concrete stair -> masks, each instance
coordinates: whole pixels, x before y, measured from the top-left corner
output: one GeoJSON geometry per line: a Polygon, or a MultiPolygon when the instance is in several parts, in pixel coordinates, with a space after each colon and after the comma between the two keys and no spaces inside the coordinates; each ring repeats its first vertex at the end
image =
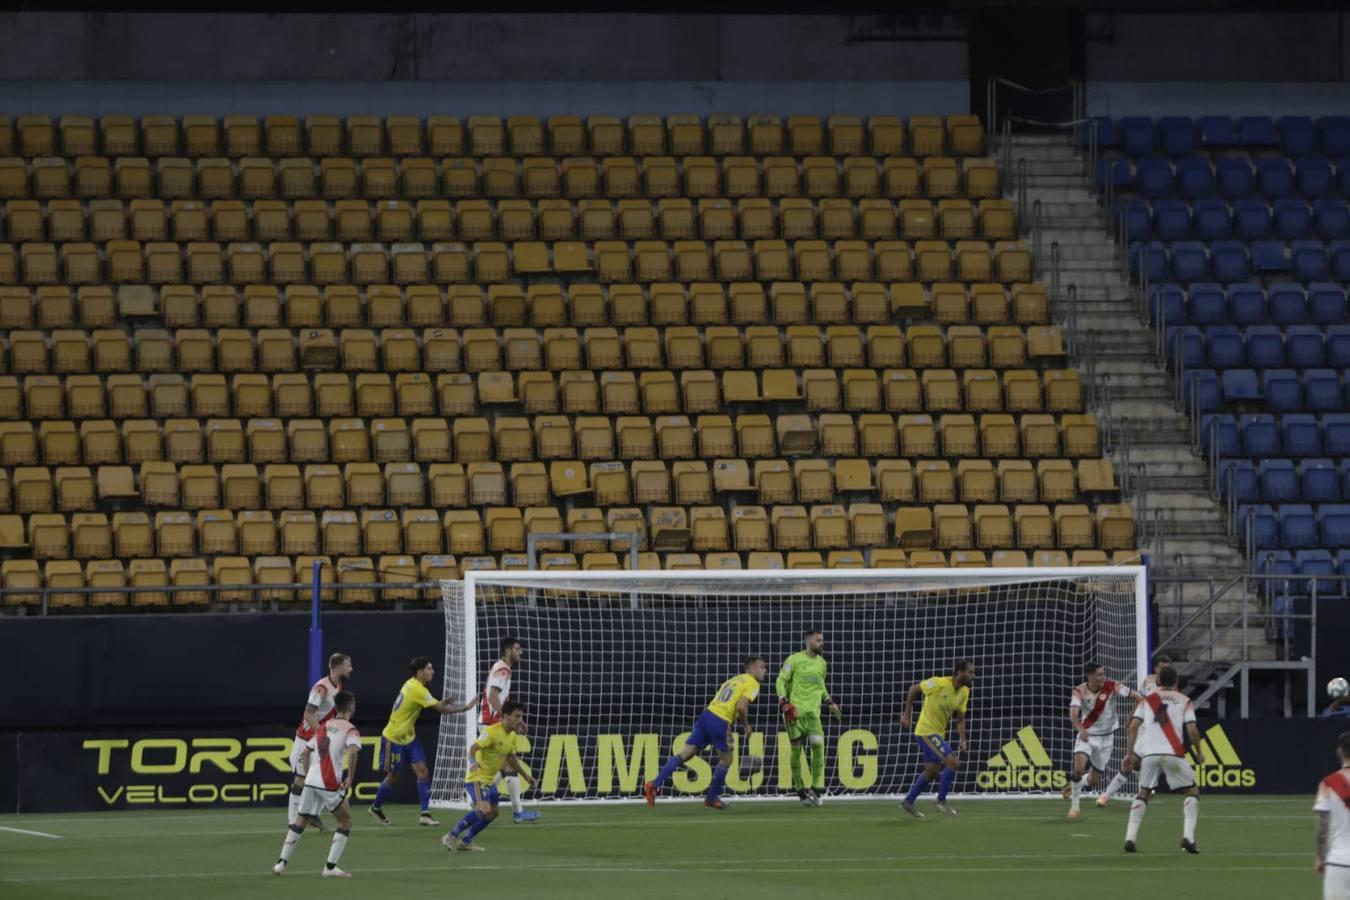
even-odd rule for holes
{"type": "MultiPolygon", "coordinates": [[[[1235,587],[1210,605],[1211,597],[1233,578],[1248,570],[1245,559],[1229,542],[1226,510],[1209,495],[1210,475],[1205,461],[1193,452],[1189,420],[1174,408],[1175,387],[1155,359],[1155,336],[1140,320],[1136,289],[1126,281],[1106,213],[1089,190],[1085,167],[1066,137],[1014,136],[1010,155],[1014,172],[1026,174],[1010,200],[1025,191],[1024,233],[1030,230],[1033,206],[1039,202],[1039,269],[1042,280],[1051,281],[1052,248],[1057,245],[1060,298],[1075,297],[1073,310],[1063,303],[1059,317],[1066,330],[1076,331],[1077,365],[1093,375],[1100,386],[1109,379],[1109,408],[1099,390],[1098,418],[1111,420],[1112,455],[1121,476],[1127,464],[1140,474],[1132,479],[1135,496],[1127,498],[1146,513],[1146,541],[1153,571],[1197,580],[1171,587],[1158,611],[1161,635],[1168,635],[1208,605],[1203,614],[1182,629],[1169,648],[1177,659],[1230,661],[1242,658],[1244,630],[1240,619],[1246,600],[1235,587]]],[[[1275,657],[1261,623],[1253,621],[1244,628],[1251,660],[1275,657]]]]}

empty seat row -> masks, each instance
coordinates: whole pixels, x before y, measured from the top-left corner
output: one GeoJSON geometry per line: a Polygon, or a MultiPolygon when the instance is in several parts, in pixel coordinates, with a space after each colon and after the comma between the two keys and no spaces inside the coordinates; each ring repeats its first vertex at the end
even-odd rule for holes
{"type": "Polygon", "coordinates": [[[1350,505],[1344,504],[1285,504],[1274,506],[1267,504],[1242,504],[1237,507],[1237,520],[1240,537],[1258,550],[1267,548],[1306,549],[1319,547],[1334,549],[1350,548],[1350,505]]]}
{"type": "Polygon", "coordinates": [[[1174,163],[1163,159],[1143,159],[1133,163],[1129,160],[1100,159],[1095,177],[1099,185],[1109,185],[1118,192],[1136,192],[1147,198],[1163,198],[1175,195],[1190,200],[1199,200],[1215,194],[1228,199],[1244,198],[1254,194],[1275,198],[1296,196],[1320,197],[1350,193],[1350,159],[1301,159],[1293,162],[1283,158],[1265,159],[1223,158],[1211,163],[1203,159],[1183,159],[1174,163]]]}
{"type": "Polygon", "coordinates": [[[1328,156],[1350,155],[1350,118],[1343,116],[1325,116],[1315,120],[1305,116],[1285,116],[1275,120],[1267,116],[1244,116],[1236,118],[1215,115],[1200,117],[1197,121],[1181,116],[1163,117],[1155,121],[1149,117],[1135,116],[1113,120],[1109,117],[1095,117],[1081,133],[1080,140],[1086,143],[1094,133],[1099,147],[1109,150],[1118,148],[1131,157],[1146,157],[1160,151],[1166,156],[1177,158],[1190,156],[1201,150],[1245,149],[1256,152],[1279,149],[1285,156],[1300,157],[1321,153],[1328,156]]]}
{"type": "Polygon", "coordinates": [[[1342,459],[1338,462],[1328,458],[1294,460],[1288,459],[1262,459],[1257,462],[1245,459],[1225,459],[1221,461],[1218,474],[1220,492],[1224,496],[1234,496],[1241,503],[1283,503],[1288,502],[1337,503],[1350,498],[1350,460],[1342,459]]]}
{"type": "Polygon", "coordinates": [[[608,283],[777,280],[829,281],[1024,282],[1032,280],[1031,251],[1020,241],[940,241],[827,241],[735,240],[708,242],[680,241],[515,242],[355,244],[279,242],[270,243],[162,242],[110,241],[100,247],[92,242],[0,244],[0,285],[95,284],[107,281],[125,284],[340,284],[504,283],[516,277],[550,275],[593,276],[608,283]]]}
{"type": "Polygon", "coordinates": [[[916,116],[905,122],[896,117],[819,116],[735,115],[718,114],[705,119],[695,115],[654,115],[610,116],[473,116],[464,121],[450,116],[354,116],[312,115],[306,117],[230,115],[221,120],[206,116],[105,116],[101,117],[32,115],[0,119],[0,156],[89,155],[93,154],[209,157],[288,156],[303,152],[319,155],[396,156],[434,155],[518,156],[594,154],[598,155],[733,154],[851,155],[865,153],[880,156],[911,152],[919,156],[940,155],[948,149],[961,156],[983,153],[983,129],[976,115],[916,116]]]}
{"type": "Polygon", "coordinates": [[[1167,328],[1164,336],[1169,357],[1181,359],[1186,368],[1321,368],[1350,369],[1350,325],[1291,325],[1283,327],[1276,325],[1210,325],[1202,327],[1186,325],[1167,328]]]}
{"type": "Polygon", "coordinates": [[[1263,324],[1294,325],[1309,323],[1333,326],[1347,322],[1346,292],[1340,284],[1326,282],[1314,282],[1307,285],[1274,282],[1266,289],[1254,284],[1232,284],[1225,287],[1218,284],[1200,282],[1187,285],[1167,284],[1150,287],[1149,298],[1150,310],[1154,323],[1161,317],[1166,325],[1207,325],[1230,324],[1242,326],[1263,324]]]}
{"type": "Polygon", "coordinates": [[[384,285],[246,285],[78,286],[0,286],[0,329],[108,328],[119,323],[159,319],[167,327],[250,328],[384,327],[583,326],[762,324],[885,324],[894,319],[932,318],[941,324],[1045,324],[1050,318],[1045,286],[1033,283],[894,283],[818,281],[808,285],[801,282],[662,283],[601,285],[592,283],[513,285],[384,285]]]}
{"type": "Polygon", "coordinates": [[[1267,369],[1259,373],[1250,369],[1229,369],[1220,375],[1220,385],[1225,403],[1259,404],[1275,413],[1296,412],[1333,412],[1350,408],[1350,372],[1342,373],[1329,369],[1308,369],[1301,372],[1287,369],[1267,369]]]}
{"type": "Polygon", "coordinates": [[[685,239],[849,238],[884,239],[1015,239],[1017,235],[1011,201],[946,199],[933,203],[926,199],[829,199],[785,198],[776,202],[761,198],[739,200],[674,198],[658,200],[538,200],[419,200],[415,201],[315,200],[199,201],[121,200],[8,200],[3,206],[3,235],[11,242],[109,240],[165,241],[333,240],[352,241],[520,240],[685,239]]]}
{"type": "MultiPolygon", "coordinates": [[[[1320,598],[1346,598],[1348,581],[1344,577],[1338,578],[1333,576],[1350,576],[1350,551],[1340,550],[1333,554],[1329,549],[1299,549],[1293,552],[1286,550],[1261,550],[1256,557],[1256,572],[1265,575],[1284,575],[1327,576],[1320,578],[1294,578],[1264,582],[1267,588],[1280,594],[1309,595],[1315,590],[1320,598]]],[[[1281,597],[1277,597],[1274,605],[1279,612],[1281,597]]]]}
{"type": "Polygon", "coordinates": [[[1220,414],[1202,416],[1200,422],[1200,438],[1206,450],[1216,439],[1219,457],[1276,457],[1285,456],[1297,458],[1324,457],[1350,457],[1350,413],[1328,413],[1323,415],[1303,414],[1288,414],[1278,417],[1268,414],[1251,414],[1240,416],[1220,414]]]}
{"type": "Polygon", "coordinates": [[[923,160],[891,156],[879,161],[870,157],[807,157],[800,161],[790,157],[650,157],[640,160],[627,157],[587,158],[488,158],[406,159],[290,158],[277,161],[253,157],[238,160],[162,158],[153,163],[141,157],[81,157],[69,162],[59,158],[0,158],[0,199],[118,198],[125,200],[157,197],[164,200],[273,199],[330,199],[410,200],[441,197],[616,198],[863,197],[1000,198],[999,174],[992,160],[931,157],[923,160]]]}
{"type": "Polygon", "coordinates": [[[1166,241],[1198,239],[1208,241],[1236,238],[1240,240],[1261,240],[1275,237],[1285,241],[1313,238],[1329,241],[1350,237],[1350,206],[1343,198],[1317,198],[1310,203],[1299,198],[1279,198],[1272,204],[1261,198],[1239,198],[1230,202],[1220,198],[1207,198],[1188,202],[1180,199],[1130,200],[1123,205],[1125,229],[1130,240],[1137,241],[1153,238],[1166,241]]]}
{"type": "Polygon", "coordinates": [[[1131,273],[1135,280],[1146,278],[1151,285],[1171,280],[1185,284],[1201,281],[1240,282],[1253,278],[1291,277],[1302,282],[1316,282],[1331,279],[1342,282],[1350,281],[1350,240],[1340,240],[1324,243],[1319,240],[1296,240],[1288,244],[1277,240],[1262,240],[1249,243],[1231,240],[1220,240],[1209,243],[1190,241],[1167,243],[1158,241],[1132,242],[1129,247],[1131,273]]]}

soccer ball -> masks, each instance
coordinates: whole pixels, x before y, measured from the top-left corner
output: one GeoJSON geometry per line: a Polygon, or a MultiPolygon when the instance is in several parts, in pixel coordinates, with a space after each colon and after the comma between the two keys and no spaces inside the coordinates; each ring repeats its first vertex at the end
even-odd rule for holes
{"type": "Polygon", "coordinates": [[[1326,688],[1328,694],[1333,700],[1343,698],[1350,694],[1350,684],[1345,677],[1336,677],[1329,681],[1326,688]]]}
{"type": "Polygon", "coordinates": [[[740,756],[740,767],[744,778],[763,769],[764,765],[764,757],[757,755],[748,754],[740,756]]]}

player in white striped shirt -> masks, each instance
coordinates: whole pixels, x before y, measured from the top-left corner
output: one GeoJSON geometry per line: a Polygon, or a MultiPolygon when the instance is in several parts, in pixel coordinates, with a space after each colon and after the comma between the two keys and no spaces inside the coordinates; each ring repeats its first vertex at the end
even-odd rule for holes
{"type": "MultiPolygon", "coordinates": [[[[523,657],[523,646],[519,638],[513,635],[506,635],[499,641],[499,658],[490,669],[485,685],[483,700],[480,706],[480,735],[487,728],[501,721],[503,706],[510,696],[512,669],[523,657]]],[[[518,774],[503,772],[499,778],[506,783],[513,811],[512,822],[518,824],[533,822],[540,818],[540,813],[525,809],[521,800],[520,778],[518,774]]]]}
{"type": "Polygon", "coordinates": [[[1323,900],[1350,900],[1350,730],[1340,735],[1337,742],[1337,754],[1341,763],[1340,769],[1324,778],[1319,786],[1314,807],[1317,817],[1317,869],[1323,878],[1323,900]]]}

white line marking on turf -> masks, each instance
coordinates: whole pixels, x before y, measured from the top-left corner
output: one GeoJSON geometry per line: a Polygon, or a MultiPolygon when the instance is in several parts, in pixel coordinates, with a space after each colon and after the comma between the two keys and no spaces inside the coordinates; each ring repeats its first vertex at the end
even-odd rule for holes
{"type": "Polygon", "coordinates": [[[1073,833],[1069,836],[1076,838],[1089,838],[1092,836],[1087,833],[1073,833]]]}
{"type": "Polygon", "coordinates": [[[50,839],[63,839],[61,835],[38,831],[11,827],[0,826],[0,831],[9,832],[50,839]]]}

